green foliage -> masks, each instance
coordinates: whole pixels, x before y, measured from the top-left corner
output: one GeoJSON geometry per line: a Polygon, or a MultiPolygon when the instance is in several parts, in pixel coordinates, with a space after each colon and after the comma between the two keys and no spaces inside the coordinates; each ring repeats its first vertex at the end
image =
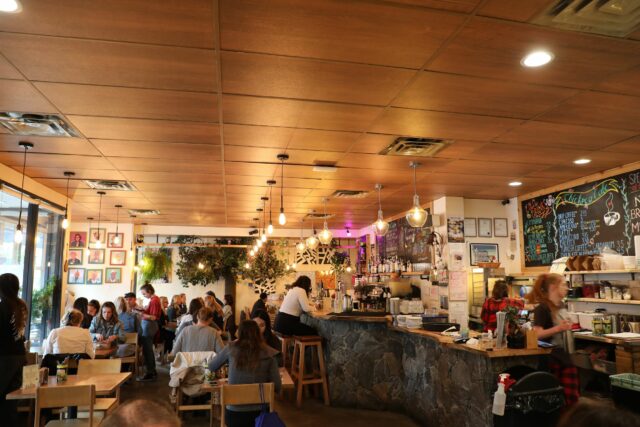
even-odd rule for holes
{"type": "Polygon", "coordinates": [[[161,279],[167,281],[172,269],[171,249],[167,248],[161,248],[159,249],[147,249],[144,254],[143,258],[143,262],[140,269],[143,281],[152,281],[161,279]]]}
{"type": "Polygon", "coordinates": [[[502,311],[506,313],[506,317],[505,319],[508,330],[508,335],[515,336],[523,335],[522,331],[519,324],[519,308],[514,306],[508,306],[502,311]]]}
{"type": "Polygon", "coordinates": [[[244,272],[244,276],[254,281],[271,279],[276,280],[289,274],[293,273],[293,270],[287,270],[285,261],[281,260],[284,254],[284,248],[287,242],[282,242],[278,244],[279,248],[271,241],[267,241],[253,258],[250,264],[250,268],[244,272]],[[280,253],[280,257],[278,256],[277,249],[280,253]]]}
{"type": "Polygon", "coordinates": [[[337,248],[338,245],[335,239],[331,241],[331,246],[334,250],[333,254],[329,261],[335,274],[339,277],[345,272],[346,268],[350,263],[350,258],[348,250],[343,252],[338,251],[337,248]]]}
{"type": "Polygon", "coordinates": [[[46,285],[41,289],[34,292],[32,298],[32,312],[33,316],[37,318],[42,316],[43,311],[49,310],[52,306],[52,299],[56,286],[57,280],[58,280],[56,276],[51,276],[47,281],[46,285]]]}

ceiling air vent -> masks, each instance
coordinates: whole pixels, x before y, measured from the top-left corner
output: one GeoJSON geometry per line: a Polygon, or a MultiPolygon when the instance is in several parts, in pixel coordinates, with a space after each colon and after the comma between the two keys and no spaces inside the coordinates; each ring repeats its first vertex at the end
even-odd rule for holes
{"type": "Polygon", "coordinates": [[[130,183],[126,181],[114,180],[83,180],[90,188],[98,190],[109,191],[136,191],[136,188],[130,183]]]}
{"type": "Polygon", "coordinates": [[[7,129],[14,135],[27,136],[60,137],[78,137],[79,135],[77,131],[63,119],[57,115],[50,115],[14,112],[0,112],[0,124],[7,129]]]}
{"type": "Polygon", "coordinates": [[[431,138],[405,137],[399,137],[391,144],[377,154],[384,155],[405,156],[428,157],[433,157],[438,152],[453,142],[452,140],[437,139],[431,138]]]}
{"type": "Polygon", "coordinates": [[[329,219],[335,216],[333,215],[335,214],[312,213],[307,213],[304,218],[307,219],[311,220],[322,219],[329,219]]]}
{"type": "Polygon", "coordinates": [[[156,210],[146,209],[129,209],[128,211],[130,215],[137,215],[144,216],[159,215],[160,211],[156,210]]]}
{"type": "Polygon", "coordinates": [[[636,30],[640,28],[640,0],[556,0],[539,15],[532,19],[531,23],[538,25],[579,32],[592,33],[617,37],[625,37],[636,30]]]}
{"type": "Polygon", "coordinates": [[[356,199],[365,198],[369,193],[368,191],[354,190],[336,190],[330,197],[336,198],[351,199],[356,199]]]}

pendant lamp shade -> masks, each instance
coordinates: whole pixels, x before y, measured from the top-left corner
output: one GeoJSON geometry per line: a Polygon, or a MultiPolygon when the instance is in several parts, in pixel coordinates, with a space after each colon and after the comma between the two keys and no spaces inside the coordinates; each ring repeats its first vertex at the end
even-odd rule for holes
{"type": "Polygon", "coordinates": [[[317,237],[316,238],[315,234],[312,235],[306,239],[306,245],[309,249],[314,250],[318,247],[320,242],[319,241],[317,237]]]}
{"type": "Polygon", "coordinates": [[[413,168],[413,179],[414,187],[413,206],[406,214],[406,219],[410,226],[415,228],[419,228],[423,227],[426,222],[427,218],[427,213],[420,205],[419,197],[417,193],[416,174],[416,168],[420,165],[415,162],[410,162],[410,167],[413,168]]]}
{"type": "Polygon", "coordinates": [[[303,237],[303,221],[301,221],[300,235],[300,239],[296,244],[296,249],[298,252],[302,252],[306,249],[306,245],[305,241],[303,237]]]}
{"type": "Polygon", "coordinates": [[[64,174],[67,178],[66,193],[66,198],[65,213],[64,218],[61,225],[64,230],[65,228],[65,230],[69,227],[68,210],[69,190],[69,186],[70,178],[75,175],[75,172],[65,171],[64,174]]]}
{"type": "Polygon", "coordinates": [[[383,187],[381,184],[376,184],[375,187],[378,193],[379,207],[377,219],[372,225],[372,228],[376,236],[384,236],[388,233],[389,226],[388,222],[384,221],[383,212],[381,208],[381,201],[380,194],[383,187]]]}
{"type": "Polygon", "coordinates": [[[284,175],[283,170],[284,172],[284,162],[289,159],[289,155],[284,153],[278,154],[277,158],[281,161],[281,182],[280,205],[280,211],[278,219],[278,223],[282,226],[284,226],[287,220],[284,212],[283,203],[283,190],[284,178],[283,180],[284,175]]]}
{"type": "Polygon", "coordinates": [[[327,245],[330,244],[333,237],[332,232],[329,230],[328,225],[326,219],[326,204],[328,199],[324,197],[323,201],[324,205],[323,211],[324,209],[324,217],[325,217],[323,229],[323,230],[319,233],[318,238],[321,244],[327,245]]]}

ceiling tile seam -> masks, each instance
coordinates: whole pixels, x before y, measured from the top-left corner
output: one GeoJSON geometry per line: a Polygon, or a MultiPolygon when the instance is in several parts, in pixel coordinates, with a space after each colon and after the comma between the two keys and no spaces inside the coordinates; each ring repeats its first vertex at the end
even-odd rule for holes
{"type": "Polygon", "coordinates": [[[425,5],[408,3],[399,3],[394,1],[380,0],[358,0],[359,2],[364,3],[369,3],[378,5],[382,4],[400,9],[405,9],[426,10],[446,14],[459,16],[460,15],[466,15],[473,12],[473,6],[469,12],[458,11],[443,9],[425,5]]]}
{"type": "MultiPolygon", "coordinates": [[[[221,22],[220,5],[219,0],[212,0],[214,13],[213,22],[213,32],[216,61],[215,65],[216,69],[218,90],[222,92],[223,75],[220,50],[222,34],[221,22]]],[[[222,179],[224,202],[224,209],[225,225],[229,224],[228,215],[228,210],[225,167],[224,136],[223,97],[218,95],[218,114],[220,126],[218,130],[220,138],[221,163],[222,173],[222,179]]]]}
{"type": "MultiPolygon", "coordinates": [[[[220,144],[205,143],[197,142],[172,140],[150,139],[135,139],[131,138],[121,139],[108,138],[98,137],[91,137],[86,139],[89,141],[110,141],[133,142],[151,143],[176,144],[189,144],[193,145],[214,146],[219,146],[220,144]]],[[[217,122],[216,125],[220,125],[217,122]]],[[[127,155],[123,157],[128,157],[127,155]]]]}
{"type": "Polygon", "coordinates": [[[221,91],[222,98],[226,95],[231,96],[262,99],[271,100],[305,102],[324,104],[335,104],[349,106],[371,107],[375,107],[379,108],[385,106],[382,104],[370,104],[335,100],[317,99],[309,98],[287,97],[273,96],[252,94],[237,92],[229,92],[221,91]]]}
{"type": "MultiPolygon", "coordinates": [[[[188,89],[174,89],[163,87],[137,86],[133,85],[122,85],[90,83],[69,81],[35,79],[30,81],[35,84],[41,83],[44,84],[51,84],[68,85],[97,87],[104,88],[127,89],[168,92],[198,94],[214,94],[221,95],[220,90],[211,91],[188,89]]],[[[8,80],[16,80],[14,79],[5,79],[8,80]]]]}
{"type": "MultiPolygon", "coordinates": [[[[640,137],[640,133],[636,135],[630,137],[613,143],[606,146],[602,147],[600,151],[604,151],[607,152],[606,149],[615,146],[615,145],[631,141],[640,137]]],[[[638,141],[638,144],[640,144],[640,141],[638,141]]]]}
{"type": "MultiPolygon", "coordinates": [[[[120,116],[100,114],[96,114],[76,113],[68,112],[66,115],[76,117],[103,118],[125,120],[137,120],[154,121],[176,123],[180,123],[182,122],[192,124],[202,124],[200,123],[208,124],[212,124],[219,125],[218,121],[199,120],[191,119],[177,119],[154,117],[130,116],[120,116]]],[[[95,139],[100,139],[98,138],[92,138],[95,139]]]]}

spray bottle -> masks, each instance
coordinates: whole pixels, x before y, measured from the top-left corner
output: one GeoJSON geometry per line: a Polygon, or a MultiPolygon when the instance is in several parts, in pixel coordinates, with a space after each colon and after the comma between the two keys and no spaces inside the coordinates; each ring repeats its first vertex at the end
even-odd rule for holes
{"type": "Polygon", "coordinates": [[[506,401],[505,385],[510,376],[509,374],[504,373],[499,375],[500,378],[498,384],[498,388],[494,396],[492,412],[494,415],[503,416],[505,411],[506,401]]]}

